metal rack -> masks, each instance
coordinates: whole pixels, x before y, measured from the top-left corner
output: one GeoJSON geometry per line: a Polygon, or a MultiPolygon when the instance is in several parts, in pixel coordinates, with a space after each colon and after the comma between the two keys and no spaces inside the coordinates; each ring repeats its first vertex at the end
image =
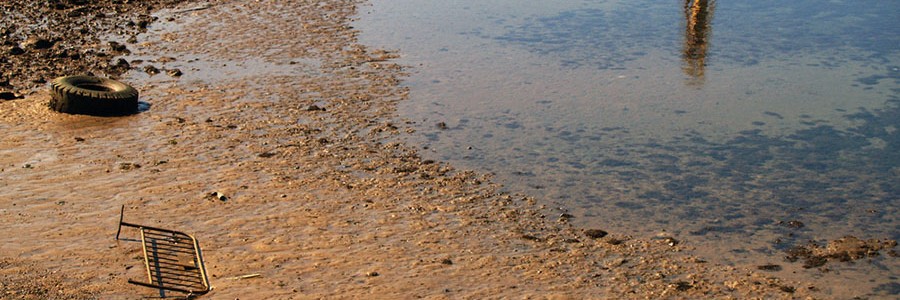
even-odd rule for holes
{"type": "Polygon", "coordinates": [[[144,262],[148,274],[149,282],[143,282],[130,279],[127,281],[132,284],[153,288],[160,290],[160,296],[164,297],[167,290],[192,295],[201,295],[210,291],[210,286],[202,258],[202,253],[197,240],[192,236],[182,232],[124,222],[124,204],[120,214],[120,219],[116,237],[118,241],[123,226],[136,228],[139,230],[143,251],[144,262]]]}

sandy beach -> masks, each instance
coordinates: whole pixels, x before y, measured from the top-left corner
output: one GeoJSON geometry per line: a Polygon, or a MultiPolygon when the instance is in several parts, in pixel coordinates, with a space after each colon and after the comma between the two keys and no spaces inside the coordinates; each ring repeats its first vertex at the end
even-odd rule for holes
{"type": "MultiPolygon", "coordinates": [[[[398,137],[412,133],[408,121],[397,118],[396,105],[410,96],[403,84],[407,69],[391,60],[403,54],[393,49],[373,49],[358,43],[352,23],[363,0],[298,1],[228,0],[160,3],[145,32],[121,35],[115,22],[101,35],[101,49],[114,40],[128,49],[102,59],[124,58],[129,66],[117,77],[138,89],[145,111],[125,118],[59,114],[46,108],[51,96],[39,81],[19,99],[0,102],[0,237],[0,299],[136,299],[161,296],[156,290],[126,283],[146,278],[139,242],[114,239],[121,205],[127,222],[184,231],[198,237],[213,290],[199,299],[407,299],[412,298],[451,299],[514,298],[539,299],[787,299],[828,298],[815,283],[782,280],[754,266],[736,267],[715,265],[691,254],[691,246],[672,237],[634,238],[627,232],[599,233],[604,228],[576,228],[567,217],[525,195],[501,193],[488,175],[421,158],[414,146],[397,142],[398,137]]],[[[141,10],[121,13],[136,18],[141,10]]]]}

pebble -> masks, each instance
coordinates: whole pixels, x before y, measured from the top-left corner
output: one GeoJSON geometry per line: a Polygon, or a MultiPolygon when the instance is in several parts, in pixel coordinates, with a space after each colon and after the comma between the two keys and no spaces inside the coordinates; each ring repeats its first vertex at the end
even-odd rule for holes
{"type": "Polygon", "coordinates": [[[47,49],[52,47],[54,43],[48,39],[36,37],[29,38],[20,45],[22,48],[39,50],[42,49],[47,49]]]}
{"type": "Polygon", "coordinates": [[[151,65],[149,65],[144,67],[144,72],[152,76],[157,74],[161,71],[157,68],[151,65]]]}
{"type": "Polygon", "coordinates": [[[309,106],[305,109],[308,111],[325,111],[325,109],[318,106],[314,104],[309,106]]]}
{"type": "Polygon", "coordinates": [[[609,233],[605,231],[598,229],[589,229],[584,231],[585,235],[591,238],[597,239],[605,237],[609,233]]]}
{"type": "Polygon", "coordinates": [[[228,199],[228,197],[224,194],[220,192],[211,192],[208,197],[222,201],[227,201],[228,199]]]}
{"type": "Polygon", "coordinates": [[[12,92],[0,92],[0,100],[11,100],[18,99],[22,98],[22,97],[12,92]]]}
{"type": "Polygon", "coordinates": [[[680,243],[679,242],[679,241],[674,238],[670,237],[664,239],[665,243],[670,246],[674,246],[680,243]]]}
{"type": "Polygon", "coordinates": [[[177,69],[169,69],[166,71],[169,76],[174,77],[179,77],[183,75],[183,72],[179,69],[175,68],[177,69]]]}
{"type": "Polygon", "coordinates": [[[111,50],[115,52],[128,52],[128,50],[126,46],[117,42],[113,41],[109,41],[108,44],[111,50]]]}
{"type": "Polygon", "coordinates": [[[20,55],[25,53],[24,49],[21,48],[17,46],[15,46],[11,48],[8,53],[11,55],[20,55]]]}

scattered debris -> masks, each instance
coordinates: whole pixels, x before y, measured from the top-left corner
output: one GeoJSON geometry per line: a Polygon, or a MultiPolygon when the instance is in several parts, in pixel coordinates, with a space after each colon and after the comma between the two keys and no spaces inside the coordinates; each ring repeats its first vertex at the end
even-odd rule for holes
{"type": "Polygon", "coordinates": [[[214,199],[222,201],[227,201],[228,199],[228,198],[225,194],[218,192],[212,192],[208,195],[207,199],[208,198],[214,199]]]}
{"type": "Polygon", "coordinates": [[[254,274],[250,274],[232,277],[227,279],[234,280],[247,279],[252,278],[261,277],[261,274],[255,273],[254,274]]]}

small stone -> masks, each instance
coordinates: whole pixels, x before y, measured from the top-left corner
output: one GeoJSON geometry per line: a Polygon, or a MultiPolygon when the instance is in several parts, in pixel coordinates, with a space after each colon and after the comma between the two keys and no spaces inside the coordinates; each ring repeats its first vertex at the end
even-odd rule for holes
{"type": "Polygon", "coordinates": [[[8,53],[11,55],[20,55],[25,53],[24,49],[21,48],[17,46],[15,46],[11,48],[8,53]]]}
{"type": "Polygon", "coordinates": [[[446,258],[442,260],[441,263],[447,265],[452,265],[453,263],[451,259],[447,258],[446,258]]]}
{"type": "Polygon", "coordinates": [[[126,46],[117,42],[113,41],[109,41],[108,44],[111,50],[115,52],[128,52],[128,50],[126,46]]]}
{"type": "Polygon", "coordinates": [[[0,92],[0,100],[13,100],[22,98],[22,97],[12,92],[0,92]]]}
{"type": "Polygon", "coordinates": [[[608,240],[607,243],[611,245],[619,245],[623,243],[624,241],[625,240],[614,238],[612,238],[608,240]]]}
{"type": "Polygon", "coordinates": [[[38,50],[43,49],[47,49],[52,47],[54,43],[48,39],[36,37],[29,38],[20,45],[23,48],[33,49],[38,50]]]}
{"type": "Polygon", "coordinates": [[[183,75],[182,71],[181,70],[176,68],[177,69],[169,69],[166,71],[169,76],[174,77],[179,77],[183,75]]]}
{"type": "Polygon", "coordinates": [[[679,242],[679,241],[674,238],[670,237],[668,237],[664,239],[665,243],[670,246],[674,246],[680,243],[679,242]]]}
{"type": "Polygon", "coordinates": [[[686,291],[694,287],[693,286],[691,283],[682,281],[681,281],[674,283],[676,291],[686,291]]]}
{"type": "Polygon", "coordinates": [[[374,271],[371,271],[366,273],[366,276],[372,277],[376,277],[380,275],[378,272],[374,271]]]}
{"type": "Polygon", "coordinates": [[[827,263],[827,259],[823,257],[819,256],[809,256],[804,262],[803,268],[807,268],[806,269],[819,267],[824,265],[827,263]]]}
{"type": "Polygon", "coordinates": [[[228,200],[228,197],[223,194],[224,193],[217,192],[213,192],[208,195],[212,198],[222,201],[224,201],[223,202],[228,200]]]}
{"type": "Polygon", "coordinates": [[[605,231],[598,229],[589,229],[584,231],[585,235],[591,238],[597,239],[605,237],[609,233],[605,231]]]}
{"type": "Polygon", "coordinates": [[[778,271],[782,270],[782,267],[780,265],[772,264],[768,264],[764,265],[761,265],[757,267],[759,270],[768,271],[778,271]]]}
{"type": "Polygon", "coordinates": [[[142,167],[140,164],[135,163],[131,163],[125,162],[127,163],[121,163],[119,167],[122,170],[131,170],[138,169],[142,167]]]}
{"type": "Polygon", "coordinates": [[[325,109],[318,106],[314,104],[309,106],[305,109],[308,111],[325,111],[325,109]]]}
{"type": "Polygon", "coordinates": [[[151,65],[148,65],[144,67],[144,72],[152,76],[157,74],[161,71],[157,68],[151,65]]]}
{"type": "Polygon", "coordinates": [[[130,68],[130,65],[127,60],[123,59],[124,58],[119,58],[116,63],[115,66],[121,68],[126,68],[124,69],[130,68]]]}
{"type": "Polygon", "coordinates": [[[447,130],[449,128],[447,124],[444,122],[440,122],[436,124],[436,127],[441,130],[447,130]]]}

